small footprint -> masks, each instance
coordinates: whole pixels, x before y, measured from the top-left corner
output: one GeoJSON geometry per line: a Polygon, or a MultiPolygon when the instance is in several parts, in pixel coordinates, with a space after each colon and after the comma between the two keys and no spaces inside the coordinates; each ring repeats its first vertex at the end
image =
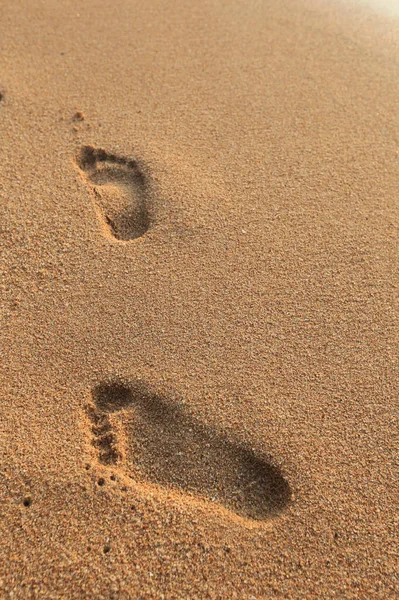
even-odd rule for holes
{"type": "Polygon", "coordinates": [[[290,501],[291,493],[289,485],[278,468],[270,463],[267,458],[258,455],[249,447],[239,442],[232,441],[221,433],[201,423],[175,402],[154,392],[150,387],[140,383],[125,384],[120,382],[107,382],[99,385],[92,391],[92,403],[88,409],[92,433],[92,444],[97,449],[99,461],[105,465],[119,466],[136,482],[147,482],[179,490],[221,505],[244,518],[261,521],[281,512],[290,501]],[[120,423],[119,428],[112,424],[117,418],[120,423]]]}
{"type": "Polygon", "coordinates": [[[148,204],[148,196],[146,192],[146,179],[137,162],[127,158],[108,153],[101,149],[96,149],[90,146],[83,146],[77,158],[77,163],[87,183],[92,187],[96,201],[96,205],[100,218],[110,234],[118,240],[127,241],[140,237],[146,233],[150,225],[150,218],[148,204]]]}

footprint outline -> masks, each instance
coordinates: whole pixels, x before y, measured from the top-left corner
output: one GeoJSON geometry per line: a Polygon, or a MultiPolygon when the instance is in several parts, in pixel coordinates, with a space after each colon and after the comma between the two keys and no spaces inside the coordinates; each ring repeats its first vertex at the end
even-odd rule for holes
{"type": "Polygon", "coordinates": [[[107,152],[101,148],[86,145],[82,147],[76,157],[76,163],[85,182],[91,189],[94,199],[95,207],[99,218],[109,236],[120,243],[129,242],[145,235],[153,222],[148,181],[143,168],[138,160],[107,152]]]}
{"type": "Polygon", "coordinates": [[[126,382],[114,379],[97,384],[91,392],[91,401],[86,408],[91,426],[92,446],[96,448],[98,461],[102,466],[122,469],[136,484],[149,484],[176,491],[209,503],[214,502],[236,515],[252,522],[263,522],[280,514],[290,503],[292,495],[290,485],[279,467],[266,456],[258,454],[248,445],[240,441],[230,439],[222,432],[199,421],[179,402],[159,393],[152,387],[140,381],[126,382]],[[124,426],[115,426],[115,418],[124,417],[124,426]]]}

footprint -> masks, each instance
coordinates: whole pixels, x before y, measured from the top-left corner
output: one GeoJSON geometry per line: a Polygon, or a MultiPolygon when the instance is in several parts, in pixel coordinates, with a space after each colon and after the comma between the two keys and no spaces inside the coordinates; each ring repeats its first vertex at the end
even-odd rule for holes
{"type": "Polygon", "coordinates": [[[150,221],[146,180],[144,175],[136,161],[108,153],[101,149],[96,149],[90,146],[83,146],[77,158],[77,163],[85,179],[93,189],[99,216],[109,233],[118,240],[127,241],[140,237],[149,229],[150,221]]]}
{"type": "Polygon", "coordinates": [[[173,401],[156,393],[144,384],[134,383],[129,385],[119,382],[99,384],[92,392],[93,403],[89,409],[93,435],[92,442],[97,449],[99,461],[104,465],[120,465],[135,482],[147,482],[174,489],[217,503],[245,518],[261,521],[281,512],[291,499],[291,490],[279,469],[262,456],[257,455],[251,448],[239,442],[232,441],[221,433],[201,423],[173,401]],[[117,428],[110,423],[112,419],[119,419],[123,424],[124,445],[118,438],[117,428]]]}

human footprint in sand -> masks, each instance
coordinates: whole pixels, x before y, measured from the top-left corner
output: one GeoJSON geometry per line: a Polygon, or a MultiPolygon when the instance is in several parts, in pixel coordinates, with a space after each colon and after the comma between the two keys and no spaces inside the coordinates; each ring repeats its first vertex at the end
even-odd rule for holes
{"type": "Polygon", "coordinates": [[[136,161],[108,153],[101,149],[96,149],[90,146],[83,146],[77,158],[77,163],[85,180],[92,188],[95,198],[95,203],[99,217],[109,234],[120,241],[128,241],[142,236],[148,229],[150,225],[149,202],[145,176],[136,161]]]}
{"type": "Polygon", "coordinates": [[[144,383],[127,384],[119,381],[101,383],[92,392],[92,403],[88,409],[91,424],[92,442],[98,451],[98,459],[102,464],[123,467],[135,482],[145,481],[171,488],[215,502],[248,519],[263,520],[280,512],[289,502],[291,494],[289,486],[278,468],[265,457],[257,455],[249,446],[231,439],[210,427],[205,425],[189,414],[182,404],[157,393],[144,383]],[[123,430],[124,448],[119,438],[123,430]]]}

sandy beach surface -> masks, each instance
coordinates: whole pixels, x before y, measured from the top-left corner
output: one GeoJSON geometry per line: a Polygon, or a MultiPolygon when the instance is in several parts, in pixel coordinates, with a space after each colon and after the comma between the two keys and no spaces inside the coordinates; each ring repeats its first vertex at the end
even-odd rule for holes
{"type": "Polygon", "coordinates": [[[0,24],[1,385],[0,418],[0,599],[243,599],[397,599],[399,595],[398,532],[398,251],[399,135],[398,130],[399,20],[365,4],[316,0],[175,0],[3,1],[0,24]]]}

